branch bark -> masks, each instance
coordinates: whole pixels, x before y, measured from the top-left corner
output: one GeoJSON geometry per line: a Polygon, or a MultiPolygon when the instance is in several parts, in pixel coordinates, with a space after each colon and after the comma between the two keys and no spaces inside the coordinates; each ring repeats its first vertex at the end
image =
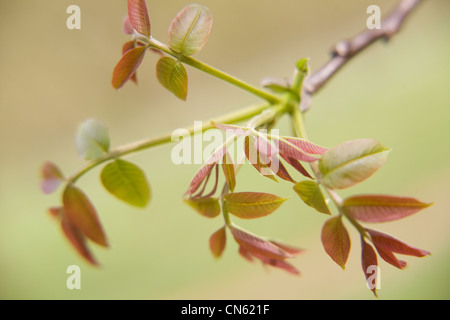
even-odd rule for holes
{"type": "Polygon", "coordinates": [[[312,101],[312,95],[319,91],[341,68],[355,56],[375,42],[380,39],[388,40],[394,35],[399,32],[405,20],[410,14],[423,0],[401,0],[398,6],[386,18],[382,20],[380,29],[366,30],[349,39],[339,41],[334,47],[332,51],[332,58],[323,66],[305,79],[302,92],[301,110],[304,112],[310,108],[312,101]]]}

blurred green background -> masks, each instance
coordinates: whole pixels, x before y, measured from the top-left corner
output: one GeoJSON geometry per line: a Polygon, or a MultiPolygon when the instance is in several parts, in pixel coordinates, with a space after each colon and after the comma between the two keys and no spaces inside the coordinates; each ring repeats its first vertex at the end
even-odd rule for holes
{"type": "MultiPolygon", "coordinates": [[[[208,238],[222,223],[221,219],[204,219],[182,203],[182,196],[199,165],[175,166],[170,161],[170,144],[127,157],[145,169],[153,189],[153,200],[146,210],[135,209],[112,198],[100,185],[98,168],[79,181],[79,185],[92,200],[99,213],[111,245],[108,250],[91,245],[102,266],[94,269],[78,257],[45,209],[60,202],[60,193],[44,196],[39,189],[39,168],[46,159],[56,162],[67,175],[83,166],[74,149],[74,133],[78,124],[91,116],[108,124],[113,146],[153,136],[257,102],[257,98],[190,68],[188,102],[179,101],[157,83],[154,72],[157,55],[148,54],[139,71],[139,87],[128,83],[121,91],[115,92],[110,83],[113,67],[120,57],[121,45],[129,38],[122,34],[122,22],[126,12],[126,1],[50,0],[0,0],[0,112],[0,299],[372,299],[372,294],[366,287],[360,263],[360,245],[356,232],[349,227],[353,244],[346,271],[342,271],[325,253],[320,242],[320,229],[326,218],[305,206],[293,192],[289,183],[276,184],[258,175],[254,169],[245,167],[239,175],[237,191],[265,191],[292,197],[274,215],[255,221],[234,221],[255,233],[276,238],[308,250],[291,262],[303,272],[300,277],[246,262],[237,253],[237,245],[229,238],[225,254],[219,261],[214,260],[208,249],[208,238]],[[82,29],[70,31],[66,27],[66,8],[73,3],[81,7],[82,29]],[[66,268],[74,263],[81,267],[81,290],[68,290],[66,268]]],[[[308,133],[312,141],[328,147],[356,138],[374,138],[393,149],[385,166],[369,180],[343,193],[387,193],[412,196],[435,205],[420,213],[401,221],[371,227],[390,234],[412,245],[432,251],[433,256],[420,259],[406,257],[410,267],[400,271],[382,261],[380,299],[450,299],[449,279],[450,261],[449,248],[450,168],[449,164],[450,82],[450,2],[446,0],[425,1],[407,22],[403,30],[388,43],[377,43],[350,62],[314,99],[313,107],[306,116],[308,133]]],[[[195,57],[256,85],[264,76],[289,77],[297,60],[309,56],[313,72],[327,60],[330,47],[339,40],[353,35],[365,27],[367,5],[378,4],[386,14],[398,1],[267,0],[225,1],[204,0],[198,3],[209,6],[214,16],[214,26],[207,46],[195,57]]],[[[165,42],[170,21],[188,1],[150,0],[148,4],[154,37],[165,42]]]]}

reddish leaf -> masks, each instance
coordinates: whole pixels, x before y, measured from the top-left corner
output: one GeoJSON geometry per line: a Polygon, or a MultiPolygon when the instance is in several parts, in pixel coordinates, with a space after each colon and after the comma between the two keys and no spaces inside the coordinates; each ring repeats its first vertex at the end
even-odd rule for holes
{"type": "Polygon", "coordinates": [[[106,247],[108,246],[106,238],[95,209],[86,196],[82,191],[73,185],[68,185],[63,194],[63,200],[64,210],[69,221],[86,236],[93,241],[101,245],[106,247]]]}
{"type": "Polygon", "coordinates": [[[223,196],[224,198],[227,210],[234,215],[240,218],[247,219],[259,218],[270,214],[280,207],[283,202],[287,200],[287,199],[279,197],[275,195],[266,193],[250,192],[242,192],[238,193],[229,193],[223,196]]]}
{"type": "Polygon", "coordinates": [[[288,163],[293,167],[299,172],[306,177],[312,179],[312,177],[302,165],[299,161],[293,158],[291,158],[287,156],[281,151],[280,154],[281,157],[288,163]]]}
{"type": "Polygon", "coordinates": [[[246,156],[248,160],[262,175],[275,181],[277,181],[273,174],[271,173],[273,173],[268,164],[261,161],[261,158],[255,146],[255,140],[254,138],[250,136],[246,136],[244,142],[244,151],[246,156]]]}
{"type": "Polygon", "coordinates": [[[409,216],[431,205],[429,204],[423,203],[413,198],[392,196],[388,195],[359,195],[347,198],[344,202],[344,207],[348,214],[358,220],[365,222],[384,222],[396,220],[409,216]]]}
{"type": "Polygon", "coordinates": [[[291,182],[295,183],[295,180],[291,177],[289,173],[283,164],[277,156],[279,149],[268,141],[261,137],[257,137],[255,142],[258,153],[262,163],[266,164],[274,173],[282,179],[291,182]]]}
{"type": "Polygon", "coordinates": [[[80,232],[64,215],[61,220],[61,227],[66,237],[79,254],[89,262],[94,265],[99,265],[90,251],[87,245],[85,236],[80,232]]]}
{"type": "Polygon", "coordinates": [[[132,35],[134,33],[134,29],[130,21],[129,16],[128,16],[124,19],[123,28],[123,32],[128,35],[132,35]]]}
{"type": "Polygon", "coordinates": [[[342,222],[341,216],[337,216],[329,219],[325,223],[322,229],[321,239],[325,250],[330,257],[343,269],[345,269],[345,265],[349,254],[351,245],[349,236],[347,231],[345,227],[342,222]]]}
{"type": "Polygon", "coordinates": [[[371,269],[375,266],[378,268],[378,262],[376,254],[372,246],[366,243],[364,239],[361,236],[362,256],[361,254],[362,266],[363,272],[366,278],[366,282],[369,289],[373,292],[376,297],[377,295],[376,290],[376,286],[379,280],[378,278],[378,274],[372,274],[371,269]],[[374,282],[371,280],[375,280],[374,282]]]}
{"type": "Polygon", "coordinates": [[[281,137],[284,139],[297,147],[303,151],[310,154],[322,154],[328,150],[328,149],[321,146],[315,144],[307,140],[299,138],[287,137],[281,137]]]}
{"type": "Polygon", "coordinates": [[[239,246],[239,251],[238,251],[239,253],[242,257],[250,262],[253,262],[253,257],[248,250],[245,249],[241,246],[239,246]]]}
{"type": "Polygon", "coordinates": [[[134,28],[138,32],[146,36],[150,36],[150,23],[149,19],[148,12],[145,0],[128,0],[128,15],[130,23],[134,28]]]}
{"type": "Polygon", "coordinates": [[[116,66],[113,72],[112,82],[113,88],[117,89],[121,88],[135,73],[142,61],[145,55],[146,47],[136,47],[126,52],[116,66]]]}
{"type": "Polygon", "coordinates": [[[263,256],[260,256],[256,254],[254,256],[262,261],[264,264],[272,266],[278,268],[282,269],[292,274],[298,275],[301,273],[296,268],[284,260],[278,259],[270,259],[263,256]]]}
{"type": "Polygon", "coordinates": [[[306,152],[301,149],[294,144],[287,140],[283,139],[279,139],[278,142],[278,147],[280,151],[280,153],[282,153],[287,157],[301,161],[309,162],[313,162],[319,159],[316,158],[316,157],[306,153],[306,152]]]}
{"type": "Polygon", "coordinates": [[[64,211],[62,207],[52,207],[48,209],[48,211],[52,218],[57,218],[61,217],[64,213],[64,211]]]}
{"type": "Polygon", "coordinates": [[[191,198],[184,201],[200,214],[206,217],[211,218],[217,217],[220,213],[220,206],[217,198],[204,197],[201,197],[197,198],[191,198]]]}
{"type": "Polygon", "coordinates": [[[235,168],[232,160],[228,153],[226,153],[223,158],[222,168],[224,173],[225,178],[230,192],[233,192],[236,185],[235,168]]]}
{"type": "Polygon", "coordinates": [[[41,172],[42,177],[41,188],[44,193],[49,194],[55,191],[65,179],[61,171],[60,170],[54,163],[50,162],[45,162],[42,167],[41,172]]]}
{"type": "Polygon", "coordinates": [[[366,229],[370,235],[371,239],[377,250],[379,254],[385,261],[398,268],[403,269],[407,265],[405,261],[398,260],[393,253],[418,257],[421,257],[432,254],[428,251],[424,250],[415,248],[408,245],[396,239],[389,235],[370,229],[366,229]]]}
{"type": "Polygon", "coordinates": [[[207,160],[205,165],[199,169],[199,170],[191,181],[191,182],[186,193],[191,196],[196,192],[204,180],[210,175],[212,170],[219,160],[221,160],[226,153],[226,146],[222,146],[214,152],[208,160],[207,160]]]}
{"type": "Polygon", "coordinates": [[[304,250],[299,248],[293,247],[292,246],[280,243],[281,242],[271,240],[270,242],[281,248],[283,250],[293,255],[299,254],[303,252],[304,250]]]}
{"type": "Polygon", "coordinates": [[[214,257],[218,258],[222,255],[226,245],[226,230],[225,226],[224,226],[211,235],[209,242],[210,249],[214,257]]]}
{"type": "Polygon", "coordinates": [[[269,241],[263,239],[239,228],[232,226],[230,230],[234,238],[239,245],[245,250],[254,255],[260,256],[271,259],[282,259],[294,257],[292,255],[269,241]]]}
{"type": "MultiPolygon", "coordinates": [[[[122,55],[124,55],[130,50],[134,48],[134,41],[129,41],[125,43],[122,48],[122,55]]],[[[137,82],[137,78],[136,71],[130,78],[130,80],[134,82],[135,84],[139,83],[137,82]]]]}

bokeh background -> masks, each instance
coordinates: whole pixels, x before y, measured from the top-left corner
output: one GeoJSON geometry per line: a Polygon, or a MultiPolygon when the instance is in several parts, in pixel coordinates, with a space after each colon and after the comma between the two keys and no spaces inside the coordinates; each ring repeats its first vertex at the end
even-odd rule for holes
{"type": "MultiPolygon", "coordinates": [[[[188,102],[179,101],[157,83],[154,72],[157,55],[147,55],[139,71],[139,85],[127,84],[121,91],[115,92],[110,83],[113,67],[120,57],[121,45],[129,38],[122,34],[122,22],[126,12],[126,1],[50,0],[0,0],[0,7],[0,255],[0,299],[372,299],[372,294],[366,287],[360,263],[360,245],[356,232],[349,226],[353,244],[346,270],[342,271],[325,253],[320,242],[320,229],[326,218],[303,204],[293,192],[289,183],[276,184],[258,175],[254,169],[245,167],[239,175],[237,191],[258,190],[292,197],[274,215],[254,221],[234,221],[255,233],[280,239],[308,250],[292,262],[303,274],[299,277],[246,262],[237,253],[237,245],[229,240],[224,257],[214,261],[208,249],[208,238],[222,223],[221,218],[210,220],[202,217],[182,203],[182,196],[199,165],[176,166],[170,162],[171,145],[163,146],[126,157],[145,169],[152,187],[153,199],[148,208],[139,210],[117,201],[101,187],[98,167],[80,180],[79,185],[94,202],[111,244],[109,251],[92,244],[92,250],[103,266],[94,269],[78,257],[45,209],[60,202],[60,193],[44,196],[39,189],[39,168],[46,159],[56,162],[67,175],[83,166],[74,149],[74,133],[78,124],[87,118],[97,118],[108,125],[113,146],[158,135],[260,101],[251,95],[190,68],[188,102]],[[66,8],[73,3],[81,7],[82,29],[70,31],[66,27],[66,8]],[[73,264],[80,265],[82,290],[66,289],[66,267],[73,264]]],[[[412,245],[432,251],[433,255],[422,259],[406,257],[410,267],[401,271],[381,261],[381,299],[449,299],[449,248],[450,168],[449,164],[450,82],[450,2],[446,0],[424,1],[407,22],[403,30],[388,43],[378,43],[354,59],[316,97],[306,119],[309,136],[314,142],[329,147],[355,138],[374,138],[393,149],[385,166],[370,179],[343,193],[386,193],[413,196],[436,205],[418,214],[398,222],[372,226],[412,245]]],[[[296,60],[309,56],[312,71],[328,60],[330,47],[339,40],[353,35],[365,27],[367,5],[378,4],[386,14],[398,1],[368,1],[234,0],[220,1],[202,0],[214,14],[214,24],[208,45],[195,57],[256,85],[265,76],[284,78],[291,76],[296,60]]],[[[148,0],[153,37],[166,42],[169,22],[188,0],[148,0]]],[[[287,123],[281,121],[282,131],[289,132],[287,123]]]]}

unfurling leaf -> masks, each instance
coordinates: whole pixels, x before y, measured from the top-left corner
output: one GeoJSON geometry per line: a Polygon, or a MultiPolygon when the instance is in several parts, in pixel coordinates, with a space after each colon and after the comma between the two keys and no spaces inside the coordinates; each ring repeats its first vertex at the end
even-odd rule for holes
{"type": "Polygon", "coordinates": [[[93,160],[98,158],[104,154],[109,151],[110,143],[108,130],[106,126],[101,122],[97,120],[93,119],[88,119],[81,124],[78,128],[76,135],[76,143],[78,154],[82,157],[87,160],[93,160]]]}
{"type": "Polygon", "coordinates": [[[206,217],[211,218],[217,217],[220,213],[220,207],[219,202],[217,198],[207,197],[201,197],[197,198],[189,198],[184,201],[200,214],[206,217]]]}
{"type": "Polygon", "coordinates": [[[378,262],[376,254],[372,246],[370,245],[361,237],[362,254],[361,255],[362,267],[364,275],[365,275],[367,284],[369,288],[373,292],[376,297],[377,295],[376,290],[379,279],[378,270],[378,262]]]}
{"type": "Polygon", "coordinates": [[[209,242],[210,249],[212,253],[215,258],[219,258],[222,255],[226,245],[226,230],[225,226],[224,226],[211,235],[209,242]]]}
{"type": "Polygon", "coordinates": [[[201,50],[208,40],[211,29],[212,28],[213,18],[208,8],[195,4],[191,4],[183,8],[172,21],[169,31],[169,47],[173,50],[186,56],[189,56],[201,50]]]}
{"type": "Polygon", "coordinates": [[[68,185],[63,194],[63,201],[64,211],[69,221],[81,232],[87,237],[93,241],[101,245],[106,247],[108,246],[106,238],[95,209],[86,196],[80,189],[72,185],[68,185]]]}
{"type": "Polygon", "coordinates": [[[61,171],[60,170],[54,163],[50,162],[45,162],[42,167],[41,172],[42,179],[41,184],[41,188],[44,193],[49,194],[55,191],[65,179],[61,171]]]}
{"type": "Polygon", "coordinates": [[[104,167],[101,173],[101,180],[103,185],[108,191],[119,199],[124,201],[131,205],[138,207],[145,207],[149,202],[151,195],[150,188],[146,177],[143,171],[135,165],[127,161],[119,159],[116,159],[104,167]]]}
{"type": "Polygon", "coordinates": [[[150,36],[150,30],[151,28],[149,19],[148,12],[145,0],[128,0],[128,15],[130,23],[134,28],[139,33],[146,36],[150,36]]]}
{"type": "Polygon", "coordinates": [[[170,91],[177,97],[182,100],[186,100],[188,87],[188,78],[186,70],[183,64],[179,61],[173,59],[169,57],[161,57],[157,64],[157,69],[156,74],[159,81],[164,87],[170,91]]]}
{"type": "Polygon", "coordinates": [[[342,222],[341,216],[336,216],[326,221],[322,229],[321,239],[325,250],[330,257],[343,269],[345,269],[345,265],[347,261],[349,254],[351,245],[349,236],[347,231],[345,227],[342,222]]]}
{"type": "Polygon", "coordinates": [[[255,139],[251,136],[246,136],[244,142],[244,151],[247,158],[250,163],[264,176],[273,180],[277,182],[277,181],[269,165],[271,163],[264,163],[261,158],[261,156],[258,151],[255,145],[255,139]]]}
{"type": "Polygon", "coordinates": [[[432,204],[423,203],[416,199],[407,197],[401,197],[386,195],[359,195],[346,198],[344,201],[344,208],[350,216],[351,216],[355,219],[365,222],[386,222],[400,219],[411,215],[431,205],[432,204]]]}
{"type": "Polygon", "coordinates": [[[305,203],[309,206],[315,209],[319,212],[326,214],[331,214],[331,213],[325,201],[325,199],[319,185],[312,181],[303,181],[296,184],[293,188],[294,190],[305,203]]]}
{"type": "Polygon", "coordinates": [[[61,226],[62,230],[66,237],[79,254],[89,262],[94,265],[99,265],[90,251],[87,245],[85,236],[63,215],[61,221],[61,226]]]}
{"type": "Polygon", "coordinates": [[[378,170],[385,162],[390,149],[382,145],[377,141],[369,139],[360,139],[358,140],[348,141],[330,149],[323,154],[319,162],[319,168],[323,176],[323,181],[328,187],[337,189],[346,188],[365,180],[378,170]]]}
{"type": "Polygon", "coordinates": [[[147,48],[143,46],[139,46],[129,50],[123,55],[121,59],[117,64],[113,72],[112,80],[112,84],[115,89],[119,89],[135,74],[143,59],[147,48]]]}
{"type": "Polygon", "coordinates": [[[241,192],[239,193],[229,193],[224,196],[225,204],[228,211],[239,218],[250,219],[266,216],[270,214],[280,207],[283,202],[287,200],[287,199],[279,197],[275,195],[266,193],[248,192],[241,192]]]}
{"type": "Polygon", "coordinates": [[[390,264],[402,270],[407,264],[406,262],[398,259],[393,253],[418,257],[421,257],[432,254],[428,251],[424,250],[415,248],[408,245],[398,240],[387,234],[381,233],[381,232],[369,229],[365,229],[370,235],[371,239],[377,250],[381,258],[390,264]]]}
{"type": "Polygon", "coordinates": [[[230,230],[234,238],[239,245],[254,256],[262,256],[266,258],[273,259],[279,259],[292,258],[293,256],[273,243],[258,236],[254,235],[249,232],[235,226],[232,226],[230,230]]]}
{"type": "Polygon", "coordinates": [[[236,185],[235,168],[232,160],[228,153],[226,153],[223,158],[222,168],[224,173],[225,178],[230,192],[233,192],[236,185]]]}

